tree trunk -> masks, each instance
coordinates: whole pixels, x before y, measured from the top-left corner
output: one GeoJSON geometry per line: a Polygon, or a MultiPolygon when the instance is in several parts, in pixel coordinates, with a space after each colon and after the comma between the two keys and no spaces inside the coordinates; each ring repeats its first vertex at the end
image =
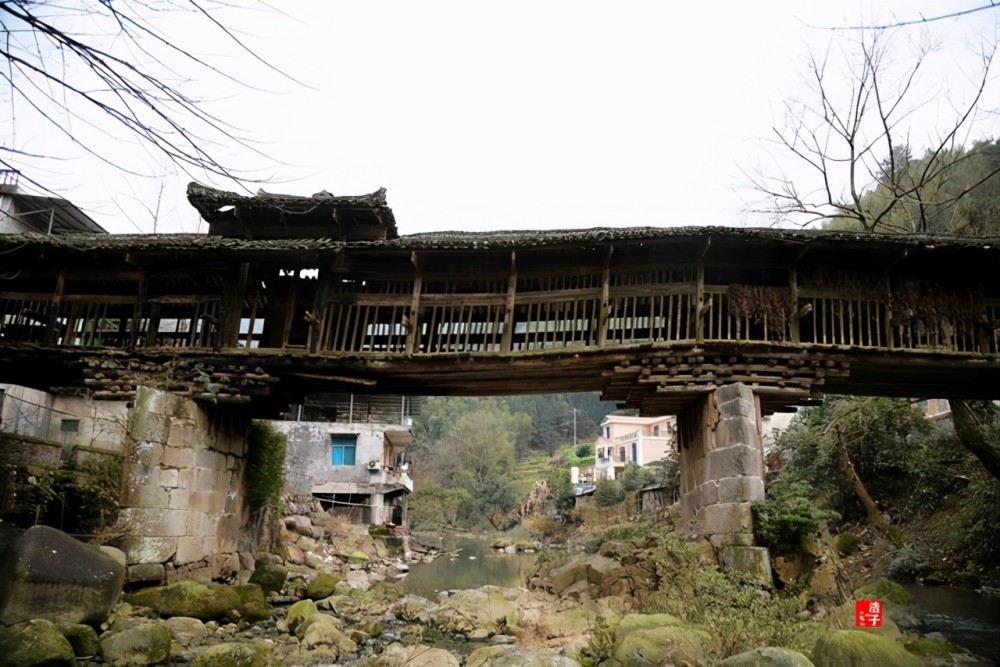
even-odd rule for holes
{"type": "Polygon", "coordinates": [[[949,399],[955,431],[960,443],[976,456],[993,477],[1000,481],[1000,451],[989,443],[984,435],[979,419],[965,399],[949,399]]]}
{"type": "Polygon", "coordinates": [[[905,537],[901,530],[886,521],[858,475],[848,455],[846,447],[838,445],[838,456],[840,464],[851,483],[855,494],[864,508],[869,523],[885,535],[897,546],[903,543],[905,537]]]}

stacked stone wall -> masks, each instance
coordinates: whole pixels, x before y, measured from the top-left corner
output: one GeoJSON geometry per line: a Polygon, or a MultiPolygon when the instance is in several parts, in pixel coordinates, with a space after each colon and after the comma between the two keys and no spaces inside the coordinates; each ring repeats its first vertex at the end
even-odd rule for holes
{"type": "Polygon", "coordinates": [[[131,581],[171,580],[184,578],[228,576],[239,569],[238,540],[243,510],[242,489],[248,415],[242,410],[204,407],[189,399],[145,387],[139,387],[128,425],[121,524],[131,533],[125,546],[131,581]]]}
{"type": "Polygon", "coordinates": [[[718,388],[693,408],[697,413],[688,421],[696,426],[684,434],[680,456],[682,511],[691,532],[708,537],[715,547],[753,544],[751,502],[764,499],[763,466],[763,453],[759,429],[759,413],[752,391],[748,386],[736,383],[718,388]]]}

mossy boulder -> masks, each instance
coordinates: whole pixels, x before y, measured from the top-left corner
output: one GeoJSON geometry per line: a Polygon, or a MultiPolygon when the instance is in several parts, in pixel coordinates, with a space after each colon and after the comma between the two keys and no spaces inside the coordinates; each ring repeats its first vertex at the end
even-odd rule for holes
{"type": "Polygon", "coordinates": [[[8,627],[0,626],[0,659],[5,667],[34,667],[42,664],[48,667],[70,667],[75,665],[75,657],[72,645],[60,631],[56,625],[46,620],[31,620],[8,627]]]}
{"type": "Polygon", "coordinates": [[[925,665],[939,665],[943,666],[961,664],[979,664],[979,660],[971,653],[964,648],[942,639],[931,637],[920,637],[907,640],[904,644],[905,649],[922,660],[925,665]]]}
{"type": "Polygon", "coordinates": [[[716,663],[716,667],[814,667],[814,663],[801,653],[786,648],[770,647],[758,648],[735,655],[716,663]]]}
{"type": "Polygon", "coordinates": [[[61,624],[57,626],[59,630],[72,646],[75,655],[79,658],[85,658],[97,655],[100,651],[100,645],[99,638],[95,630],[91,626],[82,624],[61,624]]]}
{"type": "Polygon", "coordinates": [[[537,626],[540,634],[547,639],[581,636],[589,633],[597,620],[597,614],[593,611],[582,609],[572,609],[543,615],[538,619],[537,626]]]}
{"type": "Polygon", "coordinates": [[[169,658],[172,638],[171,632],[165,627],[155,622],[146,621],[131,625],[120,631],[107,634],[100,639],[101,650],[104,660],[116,667],[154,665],[164,662],[169,658]]]}
{"type": "Polygon", "coordinates": [[[460,663],[458,659],[446,650],[419,644],[407,646],[400,643],[393,643],[386,648],[373,664],[373,667],[459,667],[460,663]]]}
{"type": "Polygon", "coordinates": [[[319,572],[312,581],[307,584],[305,591],[305,596],[316,601],[333,595],[336,585],[340,581],[340,577],[326,572],[319,572]]]}
{"type": "Polygon", "coordinates": [[[905,605],[914,603],[914,597],[899,584],[888,579],[883,578],[879,578],[854,591],[853,595],[854,599],[878,599],[900,605],[905,605]]]}
{"type": "Polygon", "coordinates": [[[286,618],[289,633],[295,633],[298,627],[306,621],[318,611],[315,603],[311,600],[302,600],[292,605],[289,609],[286,618]]]}
{"type": "Polygon", "coordinates": [[[280,592],[284,586],[287,575],[287,570],[281,563],[279,559],[271,555],[265,555],[256,559],[255,568],[249,579],[248,583],[256,584],[260,586],[265,593],[274,592],[280,592]]]}
{"type": "Polygon", "coordinates": [[[813,661],[816,667],[853,667],[859,665],[906,667],[921,667],[922,661],[904,648],[901,644],[874,634],[853,630],[842,630],[819,638],[813,650],[813,661]]]}
{"type": "Polygon", "coordinates": [[[346,560],[350,564],[363,564],[367,563],[371,560],[369,556],[363,552],[359,551],[355,551],[348,555],[346,560]]]}
{"type": "Polygon", "coordinates": [[[461,633],[471,637],[480,638],[506,633],[517,628],[517,617],[515,608],[503,595],[499,588],[492,586],[485,586],[479,589],[460,591],[449,597],[441,604],[428,612],[431,622],[444,631],[461,633]]]}
{"type": "Polygon", "coordinates": [[[128,596],[128,602],[134,606],[149,607],[162,617],[181,616],[196,618],[204,621],[220,619],[232,610],[238,610],[241,603],[239,594],[234,588],[217,583],[186,580],[160,587],[150,588],[138,591],[128,596]]]}
{"type": "Polygon", "coordinates": [[[837,535],[834,542],[836,548],[840,555],[845,556],[851,555],[857,551],[860,545],[859,539],[852,533],[846,531],[837,535]]]}
{"type": "Polygon", "coordinates": [[[240,599],[238,610],[242,619],[251,623],[256,623],[269,619],[271,614],[271,610],[270,606],[267,602],[262,588],[256,584],[247,584],[234,588],[240,599]]]}
{"type": "Polygon", "coordinates": [[[686,664],[697,665],[709,664],[708,657],[712,640],[708,633],[701,629],[682,625],[670,625],[640,629],[622,635],[620,624],[617,631],[611,660],[607,663],[609,667],[630,667],[634,665],[686,664]]]}
{"type": "Polygon", "coordinates": [[[623,637],[637,631],[667,626],[683,626],[685,623],[673,615],[665,614],[628,614],[622,617],[617,623],[612,625],[617,637],[623,637]]]}
{"type": "Polygon", "coordinates": [[[271,664],[271,648],[263,642],[256,642],[252,643],[226,643],[218,644],[201,649],[190,663],[191,667],[266,667],[271,664]]]}

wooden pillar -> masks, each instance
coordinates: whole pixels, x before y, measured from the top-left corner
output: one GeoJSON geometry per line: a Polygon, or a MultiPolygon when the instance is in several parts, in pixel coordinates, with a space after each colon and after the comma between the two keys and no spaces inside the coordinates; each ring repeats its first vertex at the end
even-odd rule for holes
{"type": "Polygon", "coordinates": [[[799,295],[797,280],[797,268],[793,265],[789,270],[789,285],[791,293],[792,311],[790,315],[790,336],[792,344],[799,344],[800,338],[799,295]]]}
{"type": "Polygon", "coordinates": [[[422,271],[418,254],[414,251],[411,255],[411,263],[414,269],[414,277],[411,303],[408,316],[409,326],[407,330],[407,339],[405,348],[407,356],[420,352],[421,323],[420,318],[420,297],[422,290],[422,271]]]}
{"type": "Polygon", "coordinates": [[[224,284],[221,299],[218,329],[215,334],[213,348],[234,348],[238,346],[239,331],[242,315],[242,308],[249,269],[249,263],[244,262],[234,266],[229,266],[224,284]]]}
{"type": "Polygon", "coordinates": [[[516,252],[512,250],[511,255],[507,289],[507,293],[504,324],[504,329],[501,341],[501,353],[509,353],[512,351],[512,341],[515,323],[515,307],[517,280],[516,257],[516,252]]]}
{"type": "Polygon", "coordinates": [[[599,347],[604,348],[607,343],[610,312],[610,261],[613,254],[613,246],[608,246],[606,253],[602,277],[602,291],[599,320],[598,343],[599,347]]]}

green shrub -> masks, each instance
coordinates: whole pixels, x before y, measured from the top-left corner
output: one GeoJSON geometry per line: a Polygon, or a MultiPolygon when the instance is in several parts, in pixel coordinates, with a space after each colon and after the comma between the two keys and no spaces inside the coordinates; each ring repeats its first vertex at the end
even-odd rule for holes
{"type": "Polygon", "coordinates": [[[766,500],[752,503],[754,523],[754,534],[758,544],[769,547],[775,554],[785,554],[794,552],[798,549],[803,537],[817,532],[822,523],[839,519],[837,512],[819,509],[809,498],[807,490],[800,483],[782,486],[774,485],[771,497],[766,500]]]}
{"type": "Polygon", "coordinates": [[[603,479],[598,482],[594,495],[595,501],[600,507],[607,507],[618,504],[625,500],[626,492],[621,483],[617,480],[603,479]]]}
{"type": "Polygon", "coordinates": [[[250,511],[256,512],[266,508],[279,509],[280,499],[284,486],[284,467],[286,440],[284,435],[279,432],[269,423],[261,421],[252,421],[247,436],[247,450],[245,474],[246,498],[250,511]]]}
{"type": "Polygon", "coordinates": [[[646,526],[634,524],[622,524],[613,527],[604,532],[601,537],[601,542],[619,541],[647,537],[652,533],[646,526]]]}
{"type": "Polygon", "coordinates": [[[840,554],[844,556],[848,556],[854,553],[858,550],[860,543],[858,538],[853,534],[849,532],[843,532],[838,535],[835,540],[835,546],[840,554]]]}

